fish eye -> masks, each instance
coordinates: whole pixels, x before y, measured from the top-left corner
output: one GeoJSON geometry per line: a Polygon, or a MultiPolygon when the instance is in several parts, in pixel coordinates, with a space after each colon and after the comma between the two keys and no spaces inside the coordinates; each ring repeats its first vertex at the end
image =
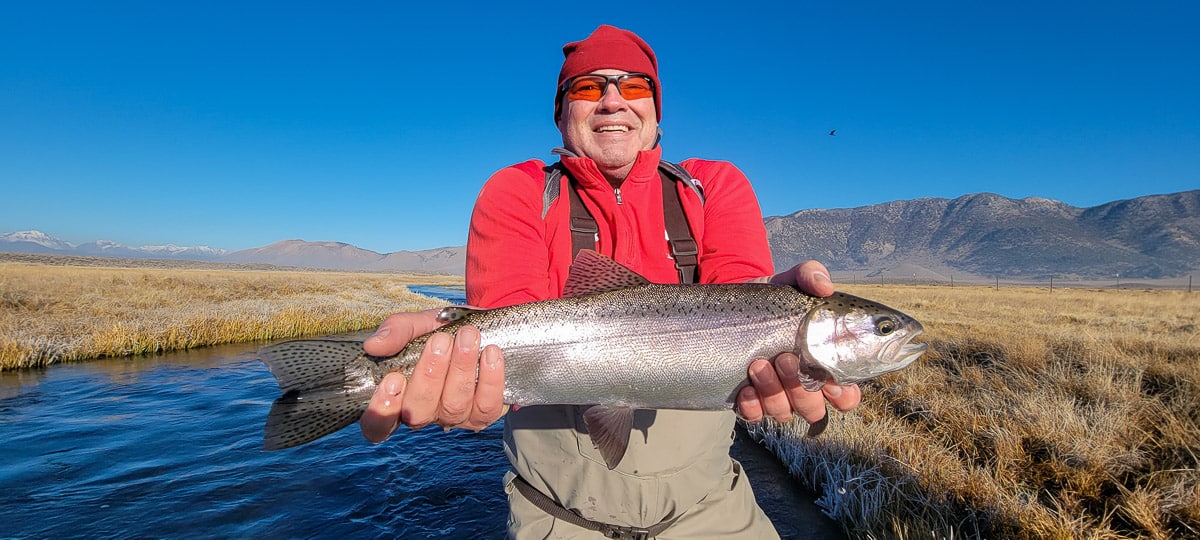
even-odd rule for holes
{"type": "Polygon", "coordinates": [[[894,332],[897,328],[896,322],[890,318],[883,318],[875,322],[876,330],[881,335],[888,335],[894,332]]]}

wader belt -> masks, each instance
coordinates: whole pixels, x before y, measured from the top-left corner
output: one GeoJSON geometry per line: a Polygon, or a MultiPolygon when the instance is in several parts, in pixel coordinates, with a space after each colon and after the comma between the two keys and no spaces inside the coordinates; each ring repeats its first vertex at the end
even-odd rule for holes
{"type": "Polygon", "coordinates": [[[614,525],[589,520],[572,511],[561,506],[552,499],[535,488],[518,475],[514,477],[513,483],[517,490],[529,501],[542,510],[554,517],[568,522],[583,528],[599,532],[607,538],[629,540],[646,540],[657,536],[671,526],[679,517],[667,520],[646,528],[614,525]]]}
{"type": "MultiPolygon", "coordinates": [[[[660,168],[658,171],[662,184],[664,223],[669,246],[681,283],[687,284],[696,283],[698,279],[698,246],[691,234],[684,211],[682,202],[676,187],[676,182],[660,168]]],[[[569,183],[568,196],[570,203],[570,228],[572,235],[572,259],[583,249],[594,249],[598,230],[597,223],[584,204],[573,181],[568,174],[569,183]]]]}

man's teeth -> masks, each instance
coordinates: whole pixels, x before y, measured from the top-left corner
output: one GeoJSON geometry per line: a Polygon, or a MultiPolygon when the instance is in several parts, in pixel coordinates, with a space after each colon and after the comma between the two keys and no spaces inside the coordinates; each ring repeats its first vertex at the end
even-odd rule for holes
{"type": "Polygon", "coordinates": [[[626,132],[630,129],[626,126],[603,126],[597,129],[597,131],[602,132],[626,132]]]}

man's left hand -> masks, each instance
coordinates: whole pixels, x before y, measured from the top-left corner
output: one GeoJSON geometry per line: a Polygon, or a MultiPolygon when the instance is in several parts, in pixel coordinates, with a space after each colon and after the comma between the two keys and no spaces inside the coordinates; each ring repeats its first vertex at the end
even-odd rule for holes
{"type": "MultiPolygon", "coordinates": [[[[744,419],[751,422],[757,422],[768,416],[782,423],[790,422],[797,413],[812,425],[826,418],[826,401],[839,411],[848,411],[858,406],[861,400],[861,392],[857,384],[843,385],[828,383],[820,391],[809,392],[801,385],[799,371],[799,359],[794,353],[783,353],[776,357],[773,364],[766,359],[758,359],[751,363],[748,369],[748,376],[751,384],[740,391],[737,397],[737,410],[744,419]]],[[[815,296],[824,297],[831,295],[835,290],[827,269],[819,262],[810,260],[769,278],[762,278],[753,281],[792,285],[802,291],[815,296]]]]}

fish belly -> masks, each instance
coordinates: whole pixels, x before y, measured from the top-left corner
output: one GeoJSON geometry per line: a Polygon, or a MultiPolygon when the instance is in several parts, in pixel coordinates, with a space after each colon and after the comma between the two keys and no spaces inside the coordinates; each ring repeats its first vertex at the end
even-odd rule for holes
{"type": "Polygon", "coordinates": [[[547,404],[604,404],[646,408],[719,410],[730,406],[738,389],[746,382],[748,363],[757,358],[771,358],[794,347],[797,321],[763,319],[727,322],[717,325],[701,322],[695,317],[677,315],[648,320],[641,318],[581,319],[525,325],[491,333],[481,329],[484,343],[497,343],[505,352],[506,402],[522,405],[547,404]]]}

